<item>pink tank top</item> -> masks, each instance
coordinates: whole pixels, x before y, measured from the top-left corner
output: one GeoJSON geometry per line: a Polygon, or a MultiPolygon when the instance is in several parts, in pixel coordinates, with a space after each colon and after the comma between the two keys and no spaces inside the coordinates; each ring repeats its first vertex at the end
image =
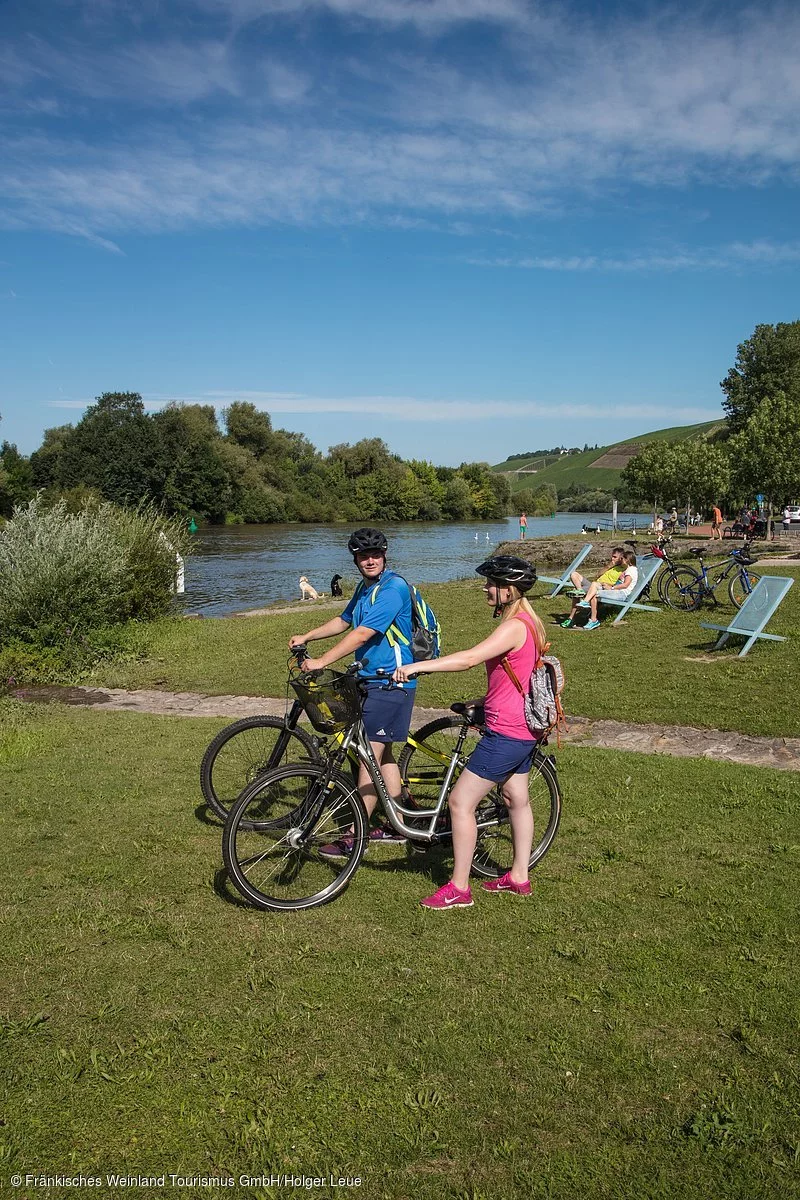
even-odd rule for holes
{"type": "MultiPolygon", "coordinates": [[[[520,740],[534,741],[524,717],[524,699],[502,666],[502,656],[487,660],[488,689],[485,702],[486,724],[489,729],[502,735],[520,740]]],[[[526,640],[519,650],[512,651],[506,656],[522,688],[526,690],[539,656],[532,624],[528,618],[520,615],[513,618],[523,622],[527,632],[526,640]]]]}

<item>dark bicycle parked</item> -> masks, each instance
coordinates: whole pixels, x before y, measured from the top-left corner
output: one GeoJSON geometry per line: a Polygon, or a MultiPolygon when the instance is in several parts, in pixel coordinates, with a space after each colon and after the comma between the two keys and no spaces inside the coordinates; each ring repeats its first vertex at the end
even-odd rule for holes
{"type": "Polygon", "coordinates": [[[716,575],[712,577],[704,561],[704,548],[694,548],[690,551],[698,561],[698,569],[694,570],[689,566],[677,568],[665,584],[664,595],[668,605],[678,611],[697,611],[706,600],[716,606],[720,603],[715,592],[726,580],[729,599],[736,608],[740,608],[753,590],[760,576],[751,569],[752,560],[749,540],[743,546],[734,548],[722,564],[717,564],[718,568],[716,575]]]}

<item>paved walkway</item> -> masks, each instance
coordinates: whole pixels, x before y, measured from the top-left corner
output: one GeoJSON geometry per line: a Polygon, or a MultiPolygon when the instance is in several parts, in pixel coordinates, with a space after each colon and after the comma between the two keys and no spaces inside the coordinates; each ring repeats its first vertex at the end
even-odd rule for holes
{"type": "MultiPolygon", "coordinates": [[[[651,724],[642,725],[574,716],[568,716],[569,731],[563,742],[569,744],[691,758],[707,758],[745,765],[765,766],[783,770],[800,771],[800,738],[767,738],[709,729],[651,724]]],[[[232,721],[246,716],[262,714],[284,716],[285,702],[279,699],[230,695],[210,696],[200,694],[75,687],[24,687],[11,693],[15,698],[35,702],[59,702],[87,708],[189,717],[217,717],[232,721]]],[[[450,710],[414,708],[414,728],[447,714],[450,710]]]]}

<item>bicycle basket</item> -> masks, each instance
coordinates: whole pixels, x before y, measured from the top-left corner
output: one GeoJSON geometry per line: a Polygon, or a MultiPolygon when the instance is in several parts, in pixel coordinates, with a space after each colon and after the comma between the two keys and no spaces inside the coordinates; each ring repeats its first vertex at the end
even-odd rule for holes
{"type": "Polygon", "coordinates": [[[324,670],[311,677],[306,676],[289,680],[314,729],[321,733],[332,733],[346,730],[360,717],[362,702],[360,686],[357,677],[324,670]]]}

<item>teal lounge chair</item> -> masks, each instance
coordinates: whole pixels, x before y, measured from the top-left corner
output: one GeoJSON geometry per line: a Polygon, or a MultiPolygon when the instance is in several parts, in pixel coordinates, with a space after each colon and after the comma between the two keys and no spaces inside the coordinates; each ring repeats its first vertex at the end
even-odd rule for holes
{"type": "Polygon", "coordinates": [[[605,594],[598,594],[598,604],[620,608],[619,614],[612,623],[615,625],[620,623],[629,609],[633,609],[657,612],[662,611],[652,605],[636,603],[638,597],[651,582],[662,564],[663,560],[655,555],[649,554],[638,557],[637,561],[638,577],[636,586],[627,598],[618,598],[605,594]]]}
{"type": "Polygon", "coordinates": [[[548,598],[553,598],[558,595],[563,588],[570,585],[572,572],[577,569],[592,550],[593,544],[587,542],[559,578],[538,574],[538,581],[554,584],[556,585],[548,598]]]}
{"type": "Polygon", "coordinates": [[[744,637],[747,641],[739,652],[738,657],[745,656],[755,641],[760,638],[770,640],[785,641],[786,637],[762,632],[764,628],[781,603],[785,595],[795,582],[793,578],[763,575],[758,580],[755,586],[729,625],[725,626],[701,622],[701,627],[722,632],[713,649],[720,649],[732,634],[744,637]]]}

